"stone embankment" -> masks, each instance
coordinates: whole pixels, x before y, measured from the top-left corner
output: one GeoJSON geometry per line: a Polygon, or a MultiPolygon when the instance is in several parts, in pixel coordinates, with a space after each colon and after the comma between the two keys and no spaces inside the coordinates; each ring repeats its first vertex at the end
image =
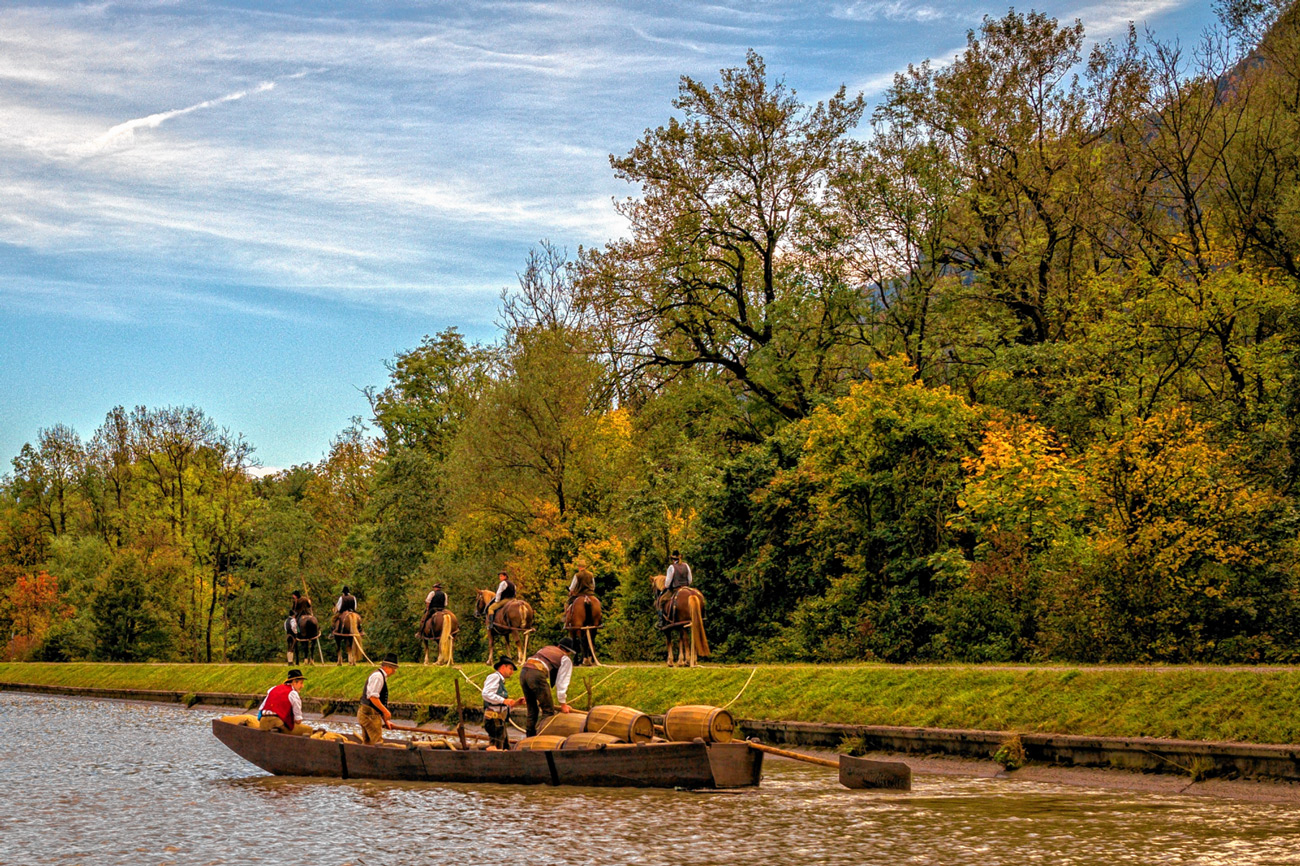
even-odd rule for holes
{"type": "MultiPolygon", "coordinates": [[[[743,719],[737,721],[744,735],[772,743],[834,750],[847,741],[867,751],[990,759],[1013,737],[1018,739],[1027,760],[1057,766],[1106,768],[1207,777],[1239,777],[1300,781],[1300,745],[1272,745],[1135,737],[1109,737],[865,725],[743,719]]],[[[224,707],[250,708],[260,702],[262,695],[214,692],[185,693],[177,691],[62,686],[10,682],[0,684],[0,691],[5,691],[224,707]]],[[[454,706],[395,702],[389,704],[397,718],[440,720],[455,714],[454,706]]],[[[355,715],[357,701],[303,696],[304,711],[323,715],[355,715]]],[[[465,707],[465,721],[478,721],[481,712],[475,707],[465,707]]]]}

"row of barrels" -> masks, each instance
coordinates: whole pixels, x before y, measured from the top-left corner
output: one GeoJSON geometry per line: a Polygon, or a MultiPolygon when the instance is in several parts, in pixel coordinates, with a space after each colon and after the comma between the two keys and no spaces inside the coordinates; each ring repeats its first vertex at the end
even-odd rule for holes
{"type": "MultiPolygon", "coordinates": [[[[608,705],[592,707],[588,713],[575,712],[548,716],[539,728],[537,735],[520,741],[516,748],[540,750],[585,748],[646,743],[656,739],[657,731],[649,715],[630,707],[608,705]]],[[[735,728],[734,719],[726,709],[700,705],[685,705],[672,708],[665,714],[659,740],[687,742],[699,739],[711,743],[723,743],[732,741],[735,728]]]]}

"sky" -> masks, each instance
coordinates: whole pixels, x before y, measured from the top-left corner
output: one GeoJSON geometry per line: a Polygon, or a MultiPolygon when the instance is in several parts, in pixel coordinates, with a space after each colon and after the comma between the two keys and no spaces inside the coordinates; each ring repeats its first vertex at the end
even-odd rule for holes
{"type": "MultiPolygon", "coordinates": [[[[514,284],[530,247],[545,239],[570,250],[604,243],[625,233],[613,201],[637,192],[613,176],[607,157],[625,154],[645,131],[668,122],[681,75],[715,83],[720,68],[740,66],[751,47],[806,103],[826,98],[842,84],[876,101],[907,63],[950,60],[984,15],[1002,16],[1006,5],[950,0],[870,0],[611,3],[345,0],[201,3],[179,0],[79,3],[15,3],[0,7],[0,471],[39,430],[63,422],[88,438],[113,406],[199,405],[220,426],[248,437],[265,470],[320,460],[336,434],[369,408],[361,389],[386,382],[385,360],[452,325],[472,339],[493,340],[499,293],[514,284]]],[[[1121,36],[1130,20],[1161,38],[1193,44],[1214,19],[1209,0],[1049,1],[1031,7],[1065,20],[1082,19],[1091,40],[1121,36]]]]}

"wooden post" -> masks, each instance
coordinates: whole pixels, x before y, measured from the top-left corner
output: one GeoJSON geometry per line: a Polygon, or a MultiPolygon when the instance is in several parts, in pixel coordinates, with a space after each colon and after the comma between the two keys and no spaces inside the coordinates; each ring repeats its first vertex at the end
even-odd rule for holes
{"type": "Polygon", "coordinates": [[[591,711],[593,704],[591,680],[589,676],[584,678],[586,695],[587,700],[586,703],[586,710],[588,713],[591,711]]]}
{"type": "Polygon", "coordinates": [[[462,749],[467,749],[467,741],[464,722],[464,713],[461,696],[461,692],[458,678],[454,682],[458,714],[458,722],[456,730],[462,749]]]}

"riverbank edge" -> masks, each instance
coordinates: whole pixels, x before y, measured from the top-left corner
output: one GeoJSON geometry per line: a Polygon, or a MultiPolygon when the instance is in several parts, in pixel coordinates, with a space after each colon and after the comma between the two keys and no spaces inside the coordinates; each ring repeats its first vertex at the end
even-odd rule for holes
{"type": "MultiPolygon", "coordinates": [[[[834,750],[848,743],[858,750],[876,753],[947,756],[988,761],[1009,742],[1017,739],[1028,762],[1063,768],[1093,768],[1181,775],[1191,780],[1240,778],[1300,782],[1300,744],[1250,744],[1153,738],[1131,738],[969,730],[804,722],[741,718],[736,721],[743,734],[769,743],[834,750]]],[[[262,694],[103,688],[0,682],[0,691],[8,691],[93,698],[250,709],[260,703],[262,694]]],[[[419,722],[455,719],[455,706],[394,701],[389,704],[396,718],[419,722]]],[[[358,701],[303,695],[303,709],[327,719],[332,715],[355,716],[358,701]]],[[[481,709],[466,706],[465,721],[481,721],[481,709]]]]}

